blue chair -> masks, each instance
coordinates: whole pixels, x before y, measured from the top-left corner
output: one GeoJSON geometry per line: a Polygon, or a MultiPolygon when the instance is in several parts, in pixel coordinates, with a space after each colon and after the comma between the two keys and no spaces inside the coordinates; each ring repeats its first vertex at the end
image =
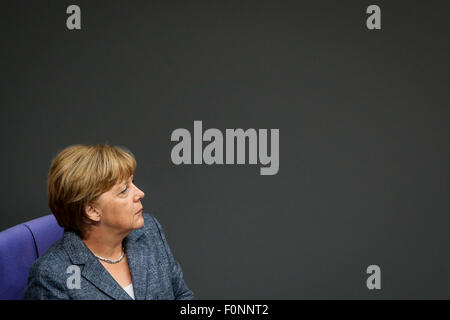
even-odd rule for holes
{"type": "Polygon", "coordinates": [[[23,299],[24,292],[27,282],[29,270],[33,262],[47,250],[54,242],[62,237],[64,230],[57,223],[54,215],[47,215],[15,226],[0,232],[0,300],[18,300],[23,299]]]}

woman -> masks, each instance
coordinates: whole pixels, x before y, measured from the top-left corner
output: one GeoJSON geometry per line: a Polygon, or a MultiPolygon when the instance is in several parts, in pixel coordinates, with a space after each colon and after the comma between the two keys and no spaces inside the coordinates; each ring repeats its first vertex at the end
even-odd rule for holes
{"type": "Polygon", "coordinates": [[[50,167],[47,186],[50,208],[59,224],[65,229],[63,237],[50,247],[31,267],[24,299],[194,299],[193,293],[186,285],[180,265],[173,257],[160,224],[153,216],[144,213],[141,201],[145,195],[134,183],[133,177],[136,167],[136,162],[132,153],[122,148],[105,145],[75,145],[66,148],[57,155],[50,167]]]}

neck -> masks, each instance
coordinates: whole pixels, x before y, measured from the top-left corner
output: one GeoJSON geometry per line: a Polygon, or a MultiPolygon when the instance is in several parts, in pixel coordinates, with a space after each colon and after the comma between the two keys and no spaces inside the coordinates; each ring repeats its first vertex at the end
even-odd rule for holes
{"type": "Polygon", "coordinates": [[[102,228],[96,227],[94,226],[92,230],[87,233],[86,237],[83,241],[90,250],[90,251],[99,256],[109,259],[113,260],[118,259],[121,255],[123,251],[123,244],[122,246],[123,239],[128,235],[117,234],[110,230],[105,230],[102,228]]]}

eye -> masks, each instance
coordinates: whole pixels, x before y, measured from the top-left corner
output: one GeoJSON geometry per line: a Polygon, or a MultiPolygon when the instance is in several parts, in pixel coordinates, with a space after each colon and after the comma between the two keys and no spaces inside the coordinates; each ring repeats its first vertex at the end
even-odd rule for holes
{"type": "Polygon", "coordinates": [[[128,189],[128,186],[127,186],[119,193],[121,194],[125,194],[128,189]]]}

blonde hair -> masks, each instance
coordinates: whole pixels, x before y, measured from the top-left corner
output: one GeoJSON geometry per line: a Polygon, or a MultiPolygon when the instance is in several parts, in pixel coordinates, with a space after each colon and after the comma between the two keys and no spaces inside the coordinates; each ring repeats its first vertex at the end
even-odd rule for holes
{"type": "Polygon", "coordinates": [[[109,190],[117,183],[124,181],[134,174],[136,167],[136,162],[133,154],[126,148],[101,144],[96,145],[74,145],[67,147],[57,154],[51,163],[47,182],[48,204],[58,223],[63,228],[74,231],[82,238],[87,230],[93,223],[86,215],[85,207],[96,200],[100,195],[109,190]]]}

